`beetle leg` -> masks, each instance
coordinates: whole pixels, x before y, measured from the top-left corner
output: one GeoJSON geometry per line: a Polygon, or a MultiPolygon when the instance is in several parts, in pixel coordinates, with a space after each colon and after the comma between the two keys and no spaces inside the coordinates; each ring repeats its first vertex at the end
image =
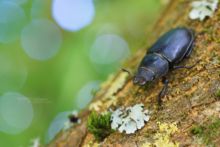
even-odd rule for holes
{"type": "Polygon", "coordinates": [[[128,73],[130,77],[131,76],[132,76],[131,72],[128,70],[124,68],[120,69],[124,72],[128,73]]]}
{"type": "Polygon", "coordinates": [[[183,68],[190,69],[194,67],[200,60],[199,59],[196,63],[190,66],[186,66],[182,65],[183,66],[179,65],[181,66],[173,66],[174,71],[175,69],[179,69],[183,68]]]}
{"type": "Polygon", "coordinates": [[[185,65],[181,66],[173,66],[174,71],[175,69],[179,69],[184,68],[189,69],[193,68],[196,64],[189,66],[183,66],[185,65]]]}
{"type": "Polygon", "coordinates": [[[162,81],[164,85],[158,96],[158,106],[160,107],[162,103],[162,99],[165,95],[167,91],[168,87],[169,80],[165,77],[164,78],[163,76],[162,81]]]}

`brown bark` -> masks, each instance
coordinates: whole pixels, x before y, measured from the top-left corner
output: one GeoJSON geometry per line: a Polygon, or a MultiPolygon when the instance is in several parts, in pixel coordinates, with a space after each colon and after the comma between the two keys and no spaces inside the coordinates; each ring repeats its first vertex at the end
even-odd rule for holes
{"type": "MultiPolygon", "coordinates": [[[[101,90],[96,95],[93,102],[96,106],[96,110],[101,112],[106,110],[111,107],[112,109],[117,108],[120,106],[129,106],[140,103],[144,103],[145,107],[153,111],[150,121],[146,124],[144,128],[132,135],[128,135],[116,132],[107,137],[103,142],[98,144],[102,146],[139,146],[148,141],[151,142],[154,135],[158,129],[157,122],[165,123],[171,123],[176,122],[179,131],[172,136],[171,140],[177,142],[182,146],[199,146],[199,139],[192,135],[190,131],[193,125],[206,124],[210,122],[210,117],[220,117],[220,102],[215,95],[215,93],[220,87],[220,38],[220,9],[217,10],[212,18],[207,19],[202,22],[188,19],[188,15],[191,8],[190,4],[192,0],[173,0],[168,6],[163,14],[152,30],[152,34],[148,36],[149,43],[152,43],[163,33],[177,26],[185,26],[195,30],[196,40],[192,55],[181,63],[183,65],[190,65],[200,60],[200,62],[193,68],[189,70],[183,69],[176,70],[169,73],[169,79],[170,83],[167,95],[163,99],[163,109],[159,111],[157,109],[157,102],[156,98],[162,87],[162,83],[158,80],[145,87],[134,86],[130,77],[125,78],[126,74],[120,71],[107,80],[102,86],[101,90]],[[99,103],[102,105],[97,105],[99,103]]],[[[68,147],[85,146],[89,144],[93,146],[97,145],[92,135],[86,129],[86,120],[90,110],[85,110],[80,116],[83,122],[65,132],[60,133],[54,141],[48,146],[53,147],[68,147]]],[[[146,49],[141,49],[129,60],[122,66],[134,72],[143,56],[145,55],[146,49]]],[[[213,138],[212,143],[218,145],[220,144],[220,136],[218,136],[213,138]]]]}

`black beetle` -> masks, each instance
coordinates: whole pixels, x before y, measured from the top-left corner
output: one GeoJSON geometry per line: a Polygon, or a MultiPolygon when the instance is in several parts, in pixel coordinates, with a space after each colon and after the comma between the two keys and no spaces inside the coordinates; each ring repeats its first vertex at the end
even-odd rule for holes
{"type": "Polygon", "coordinates": [[[145,56],[142,60],[138,68],[138,70],[135,76],[134,75],[133,83],[142,86],[146,84],[147,82],[152,81],[157,78],[163,77],[162,82],[164,83],[164,87],[163,88],[158,96],[158,103],[160,107],[162,100],[161,99],[165,94],[168,87],[168,81],[166,77],[165,77],[170,69],[189,68],[191,68],[195,65],[191,66],[176,66],[176,65],[191,54],[193,46],[194,40],[194,35],[193,31],[187,28],[183,27],[179,27],[171,30],[166,33],[159,38],[148,50],[145,56]]]}

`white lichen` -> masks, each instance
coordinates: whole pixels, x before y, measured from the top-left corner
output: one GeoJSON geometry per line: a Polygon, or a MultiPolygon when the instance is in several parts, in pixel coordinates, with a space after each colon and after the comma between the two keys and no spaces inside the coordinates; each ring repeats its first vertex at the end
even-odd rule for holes
{"type": "Polygon", "coordinates": [[[117,127],[120,126],[122,123],[122,118],[121,117],[123,113],[122,110],[122,108],[119,108],[113,112],[111,116],[111,122],[112,120],[111,124],[111,128],[115,130],[115,129],[119,128],[117,127]]]}
{"type": "Polygon", "coordinates": [[[111,120],[111,125],[112,129],[117,130],[119,130],[119,132],[124,132],[124,130],[126,134],[130,134],[135,132],[137,130],[142,128],[145,124],[145,122],[149,121],[150,115],[149,117],[149,112],[148,110],[144,110],[144,105],[142,104],[137,104],[132,107],[123,108],[119,108],[113,112],[112,111],[111,120]]]}
{"type": "Polygon", "coordinates": [[[189,14],[189,18],[194,20],[195,19],[200,19],[198,20],[202,21],[207,17],[212,17],[213,15],[213,14],[217,8],[218,4],[218,0],[201,0],[199,1],[194,1],[191,3],[192,7],[192,9],[189,14]]]}

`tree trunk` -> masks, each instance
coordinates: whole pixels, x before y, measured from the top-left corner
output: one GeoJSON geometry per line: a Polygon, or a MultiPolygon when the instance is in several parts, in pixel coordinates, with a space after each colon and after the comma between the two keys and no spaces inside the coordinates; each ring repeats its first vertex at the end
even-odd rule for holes
{"type": "MultiPolygon", "coordinates": [[[[167,94],[163,99],[163,110],[157,110],[157,96],[163,86],[159,79],[147,86],[141,87],[133,85],[131,78],[127,73],[120,71],[113,75],[101,86],[101,90],[97,93],[90,107],[90,108],[100,112],[106,111],[109,107],[113,109],[122,106],[131,106],[140,103],[144,103],[145,107],[152,111],[150,121],[140,130],[131,135],[128,135],[124,133],[114,132],[102,142],[96,142],[92,134],[89,133],[86,128],[86,120],[90,112],[89,108],[84,111],[80,113],[81,124],[75,126],[66,131],[61,133],[51,142],[50,147],[66,147],[89,146],[93,146],[97,145],[104,146],[139,146],[152,144],[155,140],[155,135],[158,131],[158,122],[163,123],[171,124],[175,122],[177,125],[178,131],[169,136],[169,141],[181,146],[204,146],[208,144],[220,146],[220,133],[213,135],[209,132],[220,130],[218,126],[212,130],[212,123],[214,123],[215,118],[220,119],[220,102],[218,97],[215,93],[220,87],[220,12],[219,8],[212,17],[207,19],[202,22],[195,20],[191,20],[187,17],[191,8],[191,0],[173,0],[168,6],[163,14],[152,30],[152,34],[147,37],[150,43],[155,42],[160,35],[174,27],[181,26],[185,26],[194,30],[196,38],[194,48],[191,56],[183,61],[181,65],[191,65],[199,61],[193,69],[182,69],[171,71],[168,76],[170,82],[167,94]],[[199,129],[203,131],[197,132],[192,133],[192,129],[199,129]]],[[[140,49],[132,58],[123,65],[123,67],[135,72],[140,61],[146,53],[146,49],[140,49]]]]}

